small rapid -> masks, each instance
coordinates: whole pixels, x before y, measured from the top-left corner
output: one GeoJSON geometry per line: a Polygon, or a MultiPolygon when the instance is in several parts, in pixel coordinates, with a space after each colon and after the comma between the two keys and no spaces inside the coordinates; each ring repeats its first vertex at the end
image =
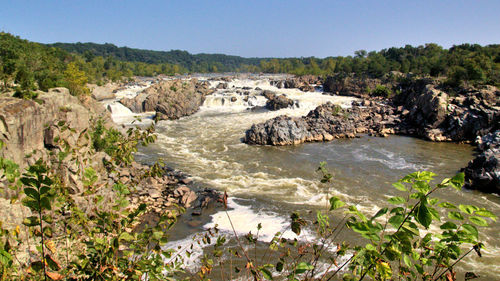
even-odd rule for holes
{"type": "MultiPolygon", "coordinates": [[[[208,80],[214,89],[220,83],[227,83],[226,89],[218,89],[207,98],[197,114],[176,120],[162,121],[156,124],[158,138],[155,144],[140,149],[137,160],[150,163],[162,158],[168,165],[190,174],[195,181],[229,194],[229,213],[238,234],[255,233],[258,222],[262,224],[262,240],[267,241],[278,231],[287,231],[290,213],[294,212],[313,214],[326,206],[328,197],[334,195],[370,215],[388,205],[387,198],[398,194],[391,184],[410,172],[426,170],[439,174],[438,180],[455,175],[473,156],[473,147],[466,144],[430,142],[410,137],[394,136],[383,138],[365,136],[354,139],[341,139],[323,143],[310,143],[294,146],[279,147],[246,145],[240,141],[246,130],[256,123],[263,122],[279,115],[302,116],[322,103],[331,102],[347,109],[356,98],[324,95],[320,92],[303,92],[297,89],[279,89],[271,85],[269,77],[233,79],[229,82],[218,80],[208,80]],[[282,94],[295,101],[296,107],[272,111],[264,109],[266,101],[260,90],[269,90],[282,94]],[[326,162],[334,177],[332,184],[321,184],[317,168],[321,161],[326,162]]],[[[500,224],[496,223],[492,227],[479,229],[487,245],[483,259],[467,258],[462,269],[478,272],[484,276],[500,276],[500,242],[498,238],[500,224]]],[[[436,195],[455,204],[472,204],[487,208],[496,214],[500,214],[500,200],[498,196],[470,191],[447,190],[436,195]]],[[[178,247],[190,242],[194,235],[216,225],[225,233],[230,235],[232,231],[225,212],[218,212],[209,216],[199,227],[181,228],[174,234],[175,240],[168,245],[178,247]]],[[[110,107],[114,117],[131,115],[119,107],[110,107]]],[[[306,230],[305,236],[307,240],[314,239],[312,231],[306,230]]],[[[192,264],[195,269],[197,262],[192,258],[192,264]]],[[[355,239],[348,236],[344,239],[355,239]]]]}

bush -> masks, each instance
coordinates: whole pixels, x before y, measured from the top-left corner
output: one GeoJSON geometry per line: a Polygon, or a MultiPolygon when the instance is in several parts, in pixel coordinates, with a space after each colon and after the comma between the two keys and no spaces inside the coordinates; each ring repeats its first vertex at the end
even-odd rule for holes
{"type": "Polygon", "coordinates": [[[389,97],[392,95],[392,91],[385,86],[381,85],[377,85],[376,88],[371,91],[371,94],[375,96],[389,97]]]}

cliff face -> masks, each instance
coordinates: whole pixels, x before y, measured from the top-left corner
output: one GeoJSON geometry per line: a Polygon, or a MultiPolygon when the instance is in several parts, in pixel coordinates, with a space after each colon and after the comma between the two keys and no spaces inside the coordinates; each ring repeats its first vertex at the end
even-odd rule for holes
{"type": "Polygon", "coordinates": [[[40,92],[36,101],[20,99],[11,97],[0,97],[0,139],[7,145],[4,149],[0,151],[0,155],[10,159],[22,166],[25,164],[25,155],[30,153],[34,150],[40,150],[50,144],[51,125],[55,122],[63,121],[76,131],[80,131],[89,127],[90,121],[92,115],[99,115],[103,117],[107,117],[107,112],[91,98],[84,98],[82,103],[78,98],[70,95],[68,89],[64,88],[55,88],[48,91],[50,92],[40,92]]]}

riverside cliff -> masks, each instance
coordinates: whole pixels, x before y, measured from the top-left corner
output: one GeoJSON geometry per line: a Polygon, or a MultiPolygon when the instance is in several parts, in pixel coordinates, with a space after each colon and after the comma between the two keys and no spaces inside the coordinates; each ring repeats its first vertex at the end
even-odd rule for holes
{"type": "MultiPolygon", "coordinates": [[[[177,206],[191,209],[198,214],[207,206],[214,203],[219,195],[211,189],[196,188],[186,174],[161,165],[152,167],[122,158],[116,158],[117,151],[127,150],[133,153],[135,145],[145,142],[140,136],[154,136],[153,131],[128,131],[112,123],[109,113],[104,107],[90,96],[73,97],[66,88],[55,88],[45,92],[38,92],[38,97],[34,100],[19,99],[5,94],[0,97],[0,139],[6,146],[0,150],[0,158],[9,159],[16,163],[21,171],[41,159],[57,177],[63,186],[84,212],[92,213],[94,206],[90,197],[102,196],[104,202],[112,202],[116,197],[115,185],[119,183],[130,187],[131,192],[129,198],[131,204],[128,208],[134,208],[145,202],[149,212],[160,214],[177,210],[177,206]],[[89,184],[89,175],[93,183],[89,184]],[[87,195],[91,189],[93,195],[87,195]]],[[[1,184],[1,214],[6,225],[20,225],[23,217],[20,212],[30,213],[17,202],[13,207],[7,199],[19,196],[19,190],[7,189],[8,182],[2,180],[1,184]],[[14,214],[7,210],[17,210],[14,214]]]]}

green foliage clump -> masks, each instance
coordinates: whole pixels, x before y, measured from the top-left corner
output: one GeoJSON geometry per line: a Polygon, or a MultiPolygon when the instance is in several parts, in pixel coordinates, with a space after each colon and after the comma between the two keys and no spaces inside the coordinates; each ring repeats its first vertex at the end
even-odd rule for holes
{"type": "Polygon", "coordinates": [[[376,88],[371,91],[371,94],[375,96],[389,97],[392,95],[392,91],[390,89],[383,85],[377,85],[376,88]]]}
{"type": "Polygon", "coordinates": [[[114,159],[116,164],[130,164],[133,160],[133,155],[137,150],[137,146],[140,144],[144,146],[154,142],[156,139],[156,135],[154,135],[154,127],[151,126],[142,131],[130,127],[125,134],[123,134],[114,128],[106,128],[102,119],[98,119],[95,124],[91,129],[90,135],[92,146],[96,151],[103,151],[114,159]]]}
{"type": "MultiPolygon", "coordinates": [[[[89,142],[70,146],[67,140],[58,137],[56,141],[61,148],[58,159],[61,161],[71,156],[77,167],[81,167],[83,171],[76,171],[74,175],[81,178],[87,190],[79,198],[78,202],[68,194],[68,188],[62,181],[57,163],[49,162],[39,159],[29,166],[21,176],[17,165],[0,157],[0,180],[7,179],[12,189],[20,189],[21,203],[31,211],[24,214],[23,224],[7,229],[0,221],[0,280],[163,280],[171,278],[182,271],[178,262],[166,262],[172,255],[172,251],[163,248],[167,240],[167,231],[175,223],[178,211],[174,210],[161,214],[153,224],[143,223],[141,217],[148,211],[146,204],[131,206],[129,201],[132,188],[116,180],[109,189],[114,194],[108,199],[98,192],[98,173],[89,164],[95,152],[78,156],[83,147],[89,147],[89,142]],[[25,256],[22,252],[30,248],[30,256],[25,256]],[[85,205],[91,207],[85,211],[85,205]]],[[[141,139],[134,142],[148,143],[148,132],[141,132],[130,135],[141,139]]],[[[128,155],[119,156],[115,150],[111,163],[117,163],[119,159],[126,159],[128,155]]],[[[60,121],[57,125],[61,132],[72,130],[60,121]]],[[[84,131],[81,140],[91,140],[89,133],[84,131]]],[[[107,171],[114,174],[116,166],[112,164],[107,171]]],[[[17,201],[14,197],[11,204],[17,201]]],[[[131,136],[128,140],[134,141],[131,136]]]]}

